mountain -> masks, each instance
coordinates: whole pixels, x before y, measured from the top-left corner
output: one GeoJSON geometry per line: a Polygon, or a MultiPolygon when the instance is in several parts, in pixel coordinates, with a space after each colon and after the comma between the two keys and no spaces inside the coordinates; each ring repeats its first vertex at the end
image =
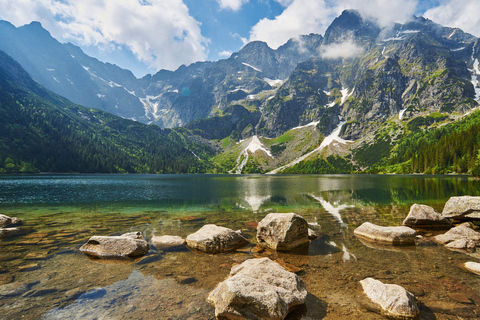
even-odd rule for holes
{"type": "Polygon", "coordinates": [[[35,82],[21,66],[5,53],[0,50],[0,172],[95,172],[116,173],[121,172],[154,173],[176,173],[199,172],[207,170],[208,165],[197,156],[208,157],[212,151],[206,146],[184,141],[188,137],[183,133],[146,125],[114,116],[108,113],[74,104],[42,87],[35,82]]]}

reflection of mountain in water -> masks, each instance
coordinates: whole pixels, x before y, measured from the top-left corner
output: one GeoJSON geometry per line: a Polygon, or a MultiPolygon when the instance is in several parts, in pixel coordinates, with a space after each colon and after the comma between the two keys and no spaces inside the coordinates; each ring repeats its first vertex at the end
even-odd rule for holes
{"type": "Polygon", "coordinates": [[[353,205],[343,204],[338,204],[340,203],[336,202],[335,201],[333,205],[322,197],[320,196],[316,196],[312,194],[309,194],[309,196],[317,201],[322,205],[326,212],[333,216],[336,221],[343,227],[348,227],[346,223],[343,220],[340,214],[340,211],[350,207],[354,207],[353,205]]]}
{"type": "Polygon", "coordinates": [[[244,200],[252,210],[253,212],[257,212],[263,204],[271,198],[271,193],[270,180],[268,179],[252,177],[253,178],[242,179],[243,185],[242,187],[244,196],[244,200]]]}

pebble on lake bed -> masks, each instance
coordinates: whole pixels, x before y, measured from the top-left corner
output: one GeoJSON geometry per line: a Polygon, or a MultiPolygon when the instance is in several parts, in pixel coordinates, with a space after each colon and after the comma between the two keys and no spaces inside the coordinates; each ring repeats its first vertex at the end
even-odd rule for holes
{"type": "Polygon", "coordinates": [[[465,262],[464,267],[469,271],[478,275],[480,275],[480,263],[474,262],[465,262]]]}

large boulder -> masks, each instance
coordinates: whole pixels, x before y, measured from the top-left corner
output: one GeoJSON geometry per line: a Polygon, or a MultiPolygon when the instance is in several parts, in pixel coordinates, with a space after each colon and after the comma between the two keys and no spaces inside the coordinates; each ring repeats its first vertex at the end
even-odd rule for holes
{"type": "Polygon", "coordinates": [[[413,204],[411,207],[408,215],[403,222],[403,225],[411,227],[422,228],[448,228],[452,225],[450,221],[435,211],[432,207],[425,205],[413,204]]]}
{"type": "Polygon", "coordinates": [[[242,264],[232,267],[229,278],[219,284],[209,295],[206,301],[215,307],[215,314],[218,319],[284,319],[293,307],[305,304],[307,293],[305,283],[295,274],[288,271],[277,263],[267,258],[245,260],[242,264]]]}
{"type": "Polygon", "coordinates": [[[473,230],[469,222],[465,222],[451,229],[444,234],[438,235],[434,237],[435,241],[441,244],[447,244],[456,240],[462,239],[473,240],[476,244],[480,243],[480,233],[473,230]]]}
{"type": "Polygon", "coordinates": [[[442,212],[442,216],[449,218],[460,220],[480,220],[480,197],[468,196],[461,196],[457,197],[451,197],[446,203],[442,212]]]}
{"type": "Polygon", "coordinates": [[[2,228],[11,225],[16,225],[21,223],[21,220],[15,217],[12,217],[14,218],[1,214],[0,215],[0,228],[2,228]]]}
{"type": "Polygon", "coordinates": [[[415,230],[405,226],[386,227],[373,224],[369,222],[365,222],[354,230],[354,233],[356,236],[364,238],[368,240],[375,241],[397,245],[408,245],[415,244],[416,232],[415,230]]]}
{"type": "Polygon", "coordinates": [[[280,251],[289,251],[309,243],[308,222],[302,217],[293,213],[270,213],[263,219],[259,223],[257,227],[257,232],[256,236],[257,242],[260,247],[266,247],[280,251]]]}
{"type": "Polygon", "coordinates": [[[366,304],[363,305],[370,310],[381,314],[390,318],[399,319],[417,319],[419,316],[419,308],[415,296],[399,285],[391,284],[386,284],[372,278],[367,278],[360,281],[364,293],[368,299],[366,304]]]}
{"type": "Polygon", "coordinates": [[[145,255],[149,250],[149,245],[145,240],[135,239],[129,237],[115,236],[92,236],[80,249],[80,251],[88,255],[100,258],[136,258],[145,255]]]}
{"type": "Polygon", "coordinates": [[[175,250],[184,247],[186,240],[179,236],[163,235],[165,236],[154,236],[151,238],[151,242],[157,249],[162,250],[175,250]]]}
{"type": "Polygon", "coordinates": [[[245,246],[249,243],[240,232],[224,227],[213,225],[215,224],[209,224],[204,226],[196,232],[187,236],[186,242],[189,247],[208,253],[219,253],[232,251],[245,246]]]}

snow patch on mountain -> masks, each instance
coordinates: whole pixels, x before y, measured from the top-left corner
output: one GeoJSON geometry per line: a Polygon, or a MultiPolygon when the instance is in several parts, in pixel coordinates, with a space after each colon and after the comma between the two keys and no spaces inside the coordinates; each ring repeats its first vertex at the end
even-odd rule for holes
{"type": "Polygon", "coordinates": [[[343,86],[341,91],[340,89],[340,91],[342,95],[341,101],[341,105],[343,105],[348,98],[354,93],[355,88],[354,87],[350,93],[349,90],[349,89],[344,87],[343,86]]]}
{"type": "Polygon", "coordinates": [[[400,111],[398,117],[400,121],[403,119],[403,116],[406,110],[406,108],[401,110],[400,111]]]}
{"type": "Polygon", "coordinates": [[[468,69],[471,74],[471,82],[474,87],[475,91],[475,99],[476,101],[480,101],[480,93],[479,80],[478,80],[480,75],[479,62],[477,58],[474,58],[475,52],[475,48],[473,48],[472,53],[471,59],[473,62],[472,68],[468,69]]]}
{"type": "Polygon", "coordinates": [[[316,121],[312,122],[302,126],[298,126],[291,129],[289,130],[294,130],[301,129],[312,126],[317,126],[319,122],[320,121],[316,121]]]}
{"type": "Polygon", "coordinates": [[[238,164],[236,168],[234,173],[239,174],[240,174],[247,163],[250,153],[253,154],[259,151],[263,152],[273,159],[274,158],[270,151],[267,149],[265,147],[258,137],[258,136],[255,135],[248,140],[250,140],[247,146],[243,151],[238,157],[236,161],[237,165],[238,164]],[[243,160],[242,158],[243,155],[243,160]]]}
{"type": "Polygon", "coordinates": [[[282,80],[278,79],[274,80],[267,78],[262,79],[272,87],[278,87],[282,85],[286,80],[282,80]]]}
{"type": "Polygon", "coordinates": [[[263,71],[255,67],[244,62],[242,62],[242,64],[253,69],[258,72],[262,72],[263,71]]]}

